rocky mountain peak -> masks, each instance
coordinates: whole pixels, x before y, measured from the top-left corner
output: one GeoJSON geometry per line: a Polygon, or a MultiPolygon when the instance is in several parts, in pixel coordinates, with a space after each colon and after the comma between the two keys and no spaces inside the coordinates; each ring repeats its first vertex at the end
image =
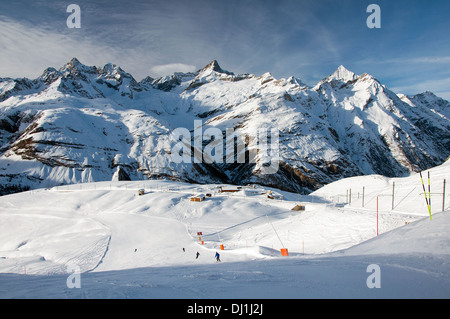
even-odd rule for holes
{"type": "Polygon", "coordinates": [[[59,71],[52,67],[47,67],[49,68],[45,69],[43,73],[39,78],[41,81],[48,85],[52,83],[61,76],[61,73],[59,71]]]}
{"type": "Polygon", "coordinates": [[[333,74],[328,77],[327,80],[330,81],[335,80],[343,82],[347,82],[352,81],[358,78],[358,76],[354,73],[351,71],[350,71],[342,65],[340,65],[333,74]]]}
{"type": "Polygon", "coordinates": [[[207,65],[205,67],[198,71],[199,74],[213,71],[219,73],[227,74],[229,75],[233,75],[233,73],[225,70],[221,68],[217,60],[213,60],[207,65]]]}

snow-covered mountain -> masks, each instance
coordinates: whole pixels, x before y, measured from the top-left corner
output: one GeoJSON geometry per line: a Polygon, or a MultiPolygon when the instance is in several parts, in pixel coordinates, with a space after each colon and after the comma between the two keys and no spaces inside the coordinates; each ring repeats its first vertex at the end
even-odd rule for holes
{"type": "Polygon", "coordinates": [[[341,66],[333,74],[311,87],[296,78],[275,79],[269,72],[260,76],[249,74],[235,74],[221,68],[216,60],[194,73],[177,73],[157,79],[148,77],[139,82],[118,66],[110,63],[102,67],[86,66],[75,58],[59,69],[48,68],[35,80],[0,78],[0,193],[6,193],[31,188],[54,186],[61,184],[126,179],[168,178],[174,180],[202,183],[260,184],[297,192],[308,193],[324,185],[342,178],[358,175],[377,174],[388,176],[402,176],[443,163],[450,154],[450,103],[428,92],[413,96],[396,95],[369,74],[357,75],[341,66]],[[173,159],[173,152],[180,142],[171,135],[178,127],[191,131],[193,153],[208,146],[212,139],[206,133],[200,146],[194,142],[195,123],[202,123],[202,134],[209,128],[219,129],[225,138],[228,128],[244,137],[246,161],[193,161],[177,163],[173,159]],[[253,152],[258,146],[256,137],[261,128],[278,130],[279,134],[277,170],[275,174],[263,174],[263,168],[266,163],[260,152],[253,152]]]}

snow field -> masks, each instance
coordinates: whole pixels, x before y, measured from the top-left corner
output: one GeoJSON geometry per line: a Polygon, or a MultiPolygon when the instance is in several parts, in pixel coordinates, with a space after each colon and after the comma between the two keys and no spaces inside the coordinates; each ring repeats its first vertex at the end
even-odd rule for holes
{"type": "MultiPolygon", "coordinates": [[[[449,258],[449,203],[444,213],[440,212],[439,205],[433,206],[433,221],[429,218],[417,173],[408,178],[392,179],[376,176],[356,177],[335,182],[306,197],[269,188],[249,187],[235,193],[218,193],[218,185],[197,185],[167,181],[105,182],[54,187],[0,197],[0,281],[4,287],[0,294],[4,298],[52,297],[85,298],[197,298],[224,297],[251,298],[346,297],[394,297],[398,296],[425,297],[450,297],[449,258]],[[382,292],[369,292],[364,280],[368,275],[365,269],[371,262],[383,265],[384,283],[391,279],[390,287],[382,292]],[[405,200],[401,197],[393,210],[383,206],[378,212],[379,237],[376,233],[376,210],[373,206],[374,197],[390,192],[393,180],[398,192],[406,190],[405,200]],[[65,285],[67,266],[73,264],[79,266],[85,283],[83,290],[70,290],[65,285]],[[335,198],[349,188],[355,189],[365,187],[365,208],[356,196],[350,204],[337,203],[335,198]],[[201,193],[213,195],[200,202],[190,202],[191,196],[201,193]],[[265,193],[270,190],[284,200],[268,199],[265,193]],[[291,211],[296,204],[306,205],[306,211],[291,211]],[[219,265],[213,258],[216,251],[220,252],[222,261],[219,265]],[[44,285],[49,285],[48,294],[39,290],[36,285],[44,285]],[[289,257],[281,257],[280,248],[288,248],[289,257]],[[213,280],[219,288],[205,288],[213,280]],[[202,232],[203,246],[199,240],[197,232],[202,232]],[[30,275],[39,275],[31,281],[25,279],[30,275]],[[138,189],[145,189],[144,195],[138,196],[138,189]],[[192,282],[198,282],[204,286],[193,287],[192,282]],[[226,249],[220,250],[221,243],[226,249]]],[[[430,170],[432,193],[438,193],[441,178],[450,178],[449,162],[430,170]]]]}

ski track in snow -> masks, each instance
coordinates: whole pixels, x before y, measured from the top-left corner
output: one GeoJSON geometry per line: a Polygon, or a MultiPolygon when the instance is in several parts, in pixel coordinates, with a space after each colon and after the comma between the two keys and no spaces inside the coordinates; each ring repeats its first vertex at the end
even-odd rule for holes
{"type": "MultiPolygon", "coordinates": [[[[417,184],[417,176],[394,180],[409,200],[400,198],[393,210],[384,205],[378,214],[380,236],[376,236],[376,214],[374,197],[389,192],[389,181],[371,184],[372,177],[351,178],[352,188],[366,187],[366,204],[363,209],[357,200],[351,205],[337,205],[330,200],[350,185],[347,179],[329,185],[309,196],[301,196],[270,189],[283,195],[285,200],[269,200],[263,195],[248,193],[225,195],[216,193],[199,203],[190,201],[190,196],[214,189],[217,185],[193,185],[168,181],[106,182],[33,191],[0,197],[0,298],[377,298],[450,298],[449,203],[446,212],[440,214],[436,204],[431,221],[420,194],[411,195],[417,184]],[[82,289],[71,289],[66,286],[67,268],[71,263],[81,267],[82,289]],[[372,263],[381,267],[381,289],[369,289],[365,283],[369,275],[366,269],[372,263]],[[290,209],[298,203],[305,205],[307,210],[298,212],[290,209]],[[288,247],[289,257],[280,257],[280,248],[288,247]],[[221,252],[221,263],[214,262],[215,251],[221,252]],[[143,196],[136,194],[143,184],[146,190],[143,196]],[[201,246],[197,234],[203,232],[201,246]],[[219,244],[225,245],[225,250],[220,251],[219,244]]],[[[449,179],[449,162],[431,170],[432,175],[449,179]]]]}

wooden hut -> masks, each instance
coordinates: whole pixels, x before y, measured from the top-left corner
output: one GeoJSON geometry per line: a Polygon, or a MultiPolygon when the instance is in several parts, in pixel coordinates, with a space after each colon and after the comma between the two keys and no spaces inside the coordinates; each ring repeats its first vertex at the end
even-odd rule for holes
{"type": "Polygon", "coordinates": [[[205,195],[203,194],[197,194],[199,195],[192,196],[190,200],[190,201],[197,202],[201,202],[205,199],[205,195]]]}

